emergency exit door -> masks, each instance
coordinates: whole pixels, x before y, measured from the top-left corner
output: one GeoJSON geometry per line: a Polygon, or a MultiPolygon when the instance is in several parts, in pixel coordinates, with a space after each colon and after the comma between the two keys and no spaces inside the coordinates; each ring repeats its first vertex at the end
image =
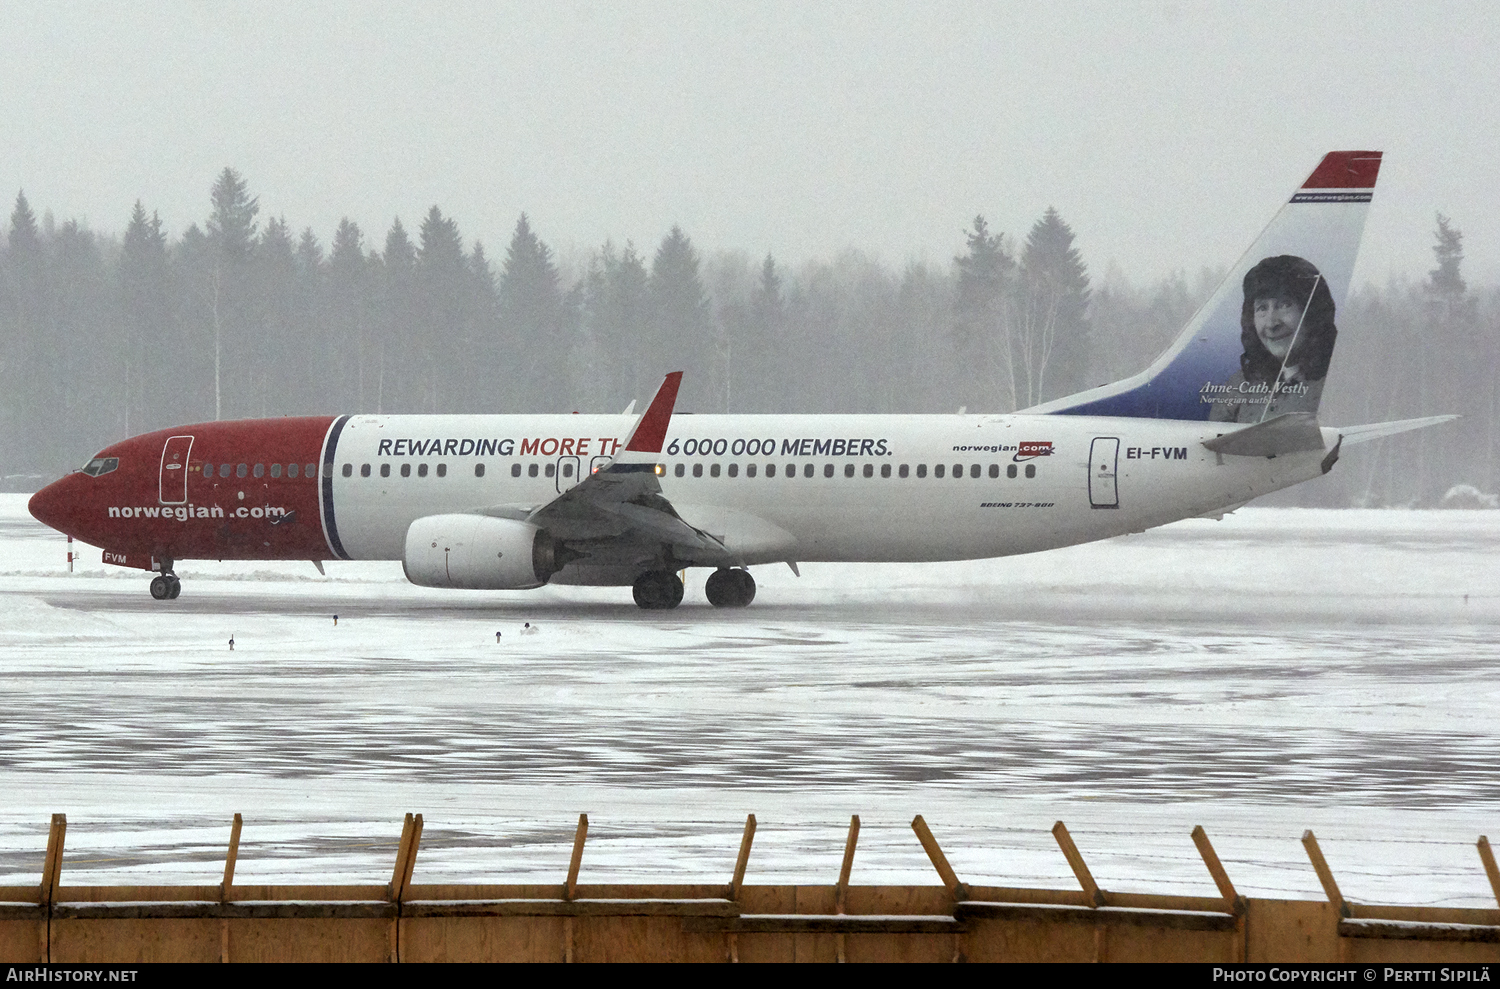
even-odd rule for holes
{"type": "Polygon", "coordinates": [[[174,436],[167,439],[162,453],[159,483],[159,499],[161,504],[185,504],[187,500],[187,479],[189,454],[194,438],[190,436],[174,436]]]}
{"type": "Polygon", "coordinates": [[[1089,496],[1092,509],[1118,509],[1117,474],[1117,462],[1120,442],[1118,438],[1100,437],[1094,439],[1091,444],[1089,470],[1089,496]]]}

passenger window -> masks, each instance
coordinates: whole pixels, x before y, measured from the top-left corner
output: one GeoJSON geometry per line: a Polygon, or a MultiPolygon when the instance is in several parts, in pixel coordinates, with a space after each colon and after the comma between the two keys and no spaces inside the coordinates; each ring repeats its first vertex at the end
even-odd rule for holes
{"type": "Polygon", "coordinates": [[[696,478],[701,478],[703,475],[703,465],[700,463],[694,463],[692,470],[692,475],[696,478]]]}
{"type": "Polygon", "coordinates": [[[845,478],[850,478],[854,477],[855,471],[855,464],[846,464],[844,474],[845,478]]]}
{"type": "MultiPolygon", "coordinates": [[[[485,475],[485,463],[476,463],[474,469],[474,476],[477,478],[483,478],[485,475]]],[[[535,468],[533,464],[533,473],[534,475],[535,468]]]]}
{"type": "Polygon", "coordinates": [[[1006,470],[1007,477],[1013,479],[1017,477],[1017,468],[1015,464],[1009,464],[1006,470]]]}
{"type": "Polygon", "coordinates": [[[566,478],[572,478],[575,466],[570,462],[563,464],[563,476],[566,478]]]}
{"type": "Polygon", "coordinates": [[[265,469],[263,464],[258,463],[254,465],[253,474],[254,478],[259,478],[263,477],[265,473],[265,469]]]}
{"type": "Polygon", "coordinates": [[[826,464],[824,468],[824,478],[830,478],[834,476],[834,464],[826,464]]]}
{"type": "Polygon", "coordinates": [[[236,477],[243,478],[247,476],[248,472],[248,465],[244,463],[239,463],[236,468],[236,477]]]}
{"type": "Polygon", "coordinates": [[[295,479],[299,477],[299,465],[295,463],[287,465],[287,478],[295,479]]]}
{"type": "Polygon", "coordinates": [[[410,477],[411,473],[411,465],[408,463],[403,463],[400,468],[400,476],[404,478],[410,477]]]}
{"type": "MultiPolygon", "coordinates": [[[[943,478],[945,475],[945,465],[942,464],[934,465],[933,472],[935,478],[943,478]]],[[[922,469],[919,466],[919,477],[922,469]]]]}
{"type": "Polygon", "coordinates": [[[527,468],[527,476],[531,478],[537,477],[539,473],[539,466],[535,463],[530,463],[527,468]]]}
{"type": "Polygon", "coordinates": [[[380,476],[387,479],[390,475],[390,463],[384,463],[380,465],[380,476]]]}
{"type": "Polygon", "coordinates": [[[518,462],[512,464],[511,471],[511,477],[520,477],[522,472],[522,465],[518,462]]]}
{"type": "Polygon", "coordinates": [[[892,473],[891,464],[883,464],[881,467],[881,478],[891,478],[892,473]]]}
{"type": "Polygon", "coordinates": [[[804,466],[803,476],[806,478],[812,478],[815,473],[815,465],[810,463],[809,463],[804,466]]]}
{"type": "Polygon", "coordinates": [[[874,475],[874,466],[871,464],[865,464],[863,470],[863,476],[866,478],[872,478],[874,475]]]}
{"type": "Polygon", "coordinates": [[[439,478],[443,478],[446,477],[447,469],[445,463],[437,464],[436,473],[439,478]]]}
{"type": "MultiPolygon", "coordinates": [[[[211,479],[213,476],[213,466],[210,462],[203,465],[202,476],[206,479],[211,479]]],[[[83,471],[92,476],[97,476],[93,461],[83,471]]]]}
{"type": "Polygon", "coordinates": [[[1025,474],[1027,478],[1034,478],[1036,475],[1036,468],[1035,464],[1027,464],[1025,470],[1025,474]]]}
{"type": "Polygon", "coordinates": [[[739,470],[738,465],[732,462],[727,469],[728,476],[732,478],[738,476],[739,470]]]}
{"type": "Polygon", "coordinates": [[[419,477],[426,477],[428,474],[428,465],[424,463],[418,466],[417,472],[419,477]]]}
{"type": "Polygon", "coordinates": [[[976,479],[980,477],[982,469],[980,464],[973,464],[970,468],[970,477],[976,479]]]}
{"type": "Polygon", "coordinates": [[[898,474],[900,478],[908,478],[909,474],[909,465],[903,464],[899,466],[898,474]]]}
{"type": "Polygon", "coordinates": [[[767,478],[774,478],[776,475],[776,466],[773,462],[766,465],[766,474],[767,478]]]}
{"type": "Polygon", "coordinates": [[[715,477],[719,477],[722,469],[718,463],[713,463],[710,468],[710,476],[715,477]]]}
{"type": "Polygon", "coordinates": [[[953,464],[953,476],[957,479],[962,479],[964,476],[964,468],[962,464],[953,464]]]}
{"type": "Polygon", "coordinates": [[[678,463],[674,469],[674,475],[677,477],[684,477],[686,472],[686,468],[684,464],[678,463]]]}
{"type": "MultiPolygon", "coordinates": [[[[316,465],[312,463],[305,464],[304,476],[307,478],[315,478],[317,473],[316,465]]],[[[333,469],[332,463],[325,464],[324,476],[331,478],[333,469]]]]}
{"type": "Polygon", "coordinates": [[[282,474],[282,465],[278,463],[276,464],[272,464],[270,470],[270,475],[273,479],[280,478],[282,474]]]}
{"type": "Polygon", "coordinates": [[[547,478],[551,478],[555,476],[556,472],[556,464],[548,462],[545,466],[544,474],[547,478]]]}
{"type": "MultiPolygon", "coordinates": [[[[795,464],[786,464],[785,475],[789,478],[795,478],[797,475],[797,469],[795,464]]],[[[809,464],[809,471],[811,470],[811,466],[809,464]]]]}
{"type": "Polygon", "coordinates": [[[999,464],[990,464],[988,473],[990,478],[999,478],[999,464]]]}
{"type": "Polygon", "coordinates": [[[353,470],[353,465],[348,463],[343,465],[342,472],[343,477],[348,478],[352,476],[353,470]]]}
{"type": "Polygon", "coordinates": [[[757,464],[751,463],[746,465],[746,476],[749,478],[753,478],[757,476],[757,464]]]}
{"type": "Polygon", "coordinates": [[[927,466],[924,464],[918,464],[916,471],[916,476],[919,478],[925,478],[927,475],[927,466]]]}

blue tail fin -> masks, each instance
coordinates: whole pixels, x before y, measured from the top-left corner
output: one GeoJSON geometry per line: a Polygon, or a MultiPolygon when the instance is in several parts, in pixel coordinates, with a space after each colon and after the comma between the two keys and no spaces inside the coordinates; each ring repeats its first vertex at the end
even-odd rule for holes
{"type": "Polygon", "coordinates": [[[1381,160],[1381,152],[1347,151],[1329,153],[1236,265],[1168,350],[1143,372],[1125,380],[1032,407],[1025,412],[1254,423],[1288,412],[1316,412],[1336,339],[1335,314],[1344,303],[1381,160]]]}

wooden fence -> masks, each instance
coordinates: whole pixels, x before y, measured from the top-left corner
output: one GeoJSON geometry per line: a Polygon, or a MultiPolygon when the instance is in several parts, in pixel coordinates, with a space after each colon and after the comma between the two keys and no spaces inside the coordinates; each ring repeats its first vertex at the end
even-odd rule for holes
{"type": "MultiPolygon", "coordinates": [[[[559,885],[418,884],[411,882],[423,830],[423,817],[406,815],[390,883],[377,886],[241,886],[234,881],[243,818],[234,817],[221,885],[213,886],[69,886],[62,884],[66,818],[54,814],[39,885],[0,888],[0,959],[12,962],[293,961],[942,961],[1500,962],[1500,910],[1357,904],[1344,898],[1310,831],[1302,842],[1327,896],[1322,902],[1241,897],[1201,826],[1191,835],[1220,896],[1204,897],[1111,892],[1100,887],[1062,821],[1051,830],[1078,883],[1078,889],[1005,888],[965,884],[920,815],[911,824],[942,882],[933,886],[853,886],[849,881],[859,833],[859,817],[852,818],[838,880],[833,885],[751,885],[744,882],[757,825],[750,815],[728,885],[589,885],[579,881],[589,822],[581,815],[566,879],[559,885]]],[[[1478,838],[1478,852],[1500,908],[1500,873],[1486,837],[1478,838]]]]}

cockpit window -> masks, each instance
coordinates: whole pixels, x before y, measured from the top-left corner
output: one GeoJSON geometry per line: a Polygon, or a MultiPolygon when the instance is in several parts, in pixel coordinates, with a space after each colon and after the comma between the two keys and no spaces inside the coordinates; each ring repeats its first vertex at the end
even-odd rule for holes
{"type": "Polygon", "coordinates": [[[119,458],[115,457],[95,458],[91,460],[82,468],[82,472],[90,476],[97,477],[115,471],[119,464],[119,458]]]}

